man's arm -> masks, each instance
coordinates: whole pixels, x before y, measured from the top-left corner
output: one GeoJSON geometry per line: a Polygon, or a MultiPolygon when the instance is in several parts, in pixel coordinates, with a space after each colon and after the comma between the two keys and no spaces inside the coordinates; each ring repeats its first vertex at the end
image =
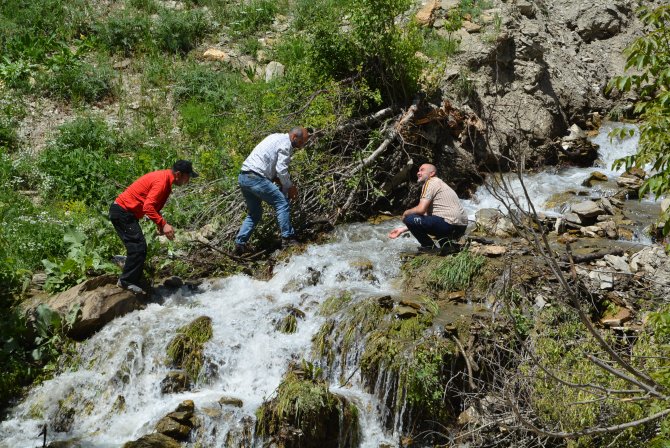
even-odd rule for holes
{"type": "Polygon", "coordinates": [[[165,235],[168,239],[172,240],[174,237],[174,230],[171,225],[169,225],[159,212],[162,208],[165,201],[161,200],[165,193],[166,186],[161,184],[161,182],[154,182],[151,187],[150,191],[148,193],[143,205],[143,210],[146,216],[155,223],[160,233],[165,235]]]}
{"type": "Polygon", "coordinates": [[[405,210],[402,216],[405,217],[412,214],[425,215],[428,213],[432,200],[424,199],[420,199],[419,204],[412,208],[405,210]]]}
{"type": "Polygon", "coordinates": [[[290,146],[286,147],[280,146],[278,149],[278,155],[276,167],[276,173],[282,186],[283,193],[286,193],[293,186],[292,182],[290,178],[289,170],[289,166],[291,159],[291,150],[290,146]]]}
{"type": "Polygon", "coordinates": [[[393,229],[388,235],[389,238],[394,239],[398,237],[409,230],[406,226],[404,226],[393,229]]]}

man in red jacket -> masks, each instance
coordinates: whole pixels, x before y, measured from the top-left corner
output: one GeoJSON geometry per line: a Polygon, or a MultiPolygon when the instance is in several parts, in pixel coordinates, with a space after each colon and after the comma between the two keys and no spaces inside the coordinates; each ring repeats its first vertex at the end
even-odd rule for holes
{"type": "Polygon", "coordinates": [[[126,247],[127,255],[123,271],[118,281],[117,286],[142,295],[144,290],[137,286],[142,275],[147,251],[146,241],[138,221],[145,215],[157,225],[158,232],[171,240],[174,238],[174,229],[159,213],[165,204],[172,190],[173,183],[180,186],[186,185],[190,179],[199,176],[193,170],[191,161],[179,160],[173,165],[172,169],[160,170],[146,174],[134,182],[122,193],[118,196],[110,208],[109,216],[114,228],[126,247]]]}

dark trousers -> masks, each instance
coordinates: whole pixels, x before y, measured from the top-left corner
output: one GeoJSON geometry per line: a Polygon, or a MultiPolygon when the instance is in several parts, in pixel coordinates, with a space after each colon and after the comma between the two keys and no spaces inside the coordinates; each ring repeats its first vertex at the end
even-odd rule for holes
{"type": "Polygon", "coordinates": [[[113,203],[110,208],[109,215],[111,221],[117,233],[126,247],[127,252],[127,256],[120,279],[122,284],[133,284],[137,285],[142,277],[144,264],[147,253],[147,244],[141,228],[138,221],[133,214],[127,211],[117,204],[113,203]]]}
{"type": "Polygon", "coordinates": [[[449,223],[441,217],[425,215],[412,214],[407,216],[403,219],[403,223],[407,226],[409,230],[422,246],[427,247],[431,247],[436,244],[429,235],[433,235],[440,242],[440,246],[447,245],[453,241],[459,239],[465,232],[467,226],[455,225],[449,223]]]}

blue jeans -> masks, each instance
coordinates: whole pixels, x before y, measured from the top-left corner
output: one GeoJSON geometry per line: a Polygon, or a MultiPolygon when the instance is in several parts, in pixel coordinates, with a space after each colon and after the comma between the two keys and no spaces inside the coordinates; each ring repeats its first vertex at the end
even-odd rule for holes
{"type": "Polygon", "coordinates": [[[235,239],[235,244],[243,244],[247,243],[255,227],[261,220],[263,211],[261,202],[265,202],[274,207],[282,238],[290,238],[294,236],[294,230],[291,225],[290,218],[290,208],[288,200],[279,189],[277,185],[264,177],[253,173],[247,174],[241,173],[238,178],[238,182],[247,205],[248,213],[235,239]]]}
{"type": "Polygon", "coordinates": [[[412,214],[403,218],[403,223],[407,226],[409,230],[422,246],[427,247],[436,246],[433,240],[429,235],[433,235],[439,240],[445,240],[440,242],[440,246],[447,244],[452,241],[459,239],[465,232],[467,226],[455,225],[449,223],[441,217],[429,215],[424,215],[412,214]]]}

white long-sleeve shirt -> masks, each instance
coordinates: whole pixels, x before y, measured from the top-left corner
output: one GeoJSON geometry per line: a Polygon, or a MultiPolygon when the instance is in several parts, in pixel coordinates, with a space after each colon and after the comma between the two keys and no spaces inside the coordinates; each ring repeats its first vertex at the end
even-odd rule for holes
{"type": "Polygon", "coordinates": [[[284,193],[293,185],[290,176],[288,169],[292,154],[292,147],[289,134],[284,134],[276,133],[268,136],[257,145],[242,164],[241,171],[252,171],[262,175],[271,180],[278,177],[282,185],[282,189],[284,193]]]}

